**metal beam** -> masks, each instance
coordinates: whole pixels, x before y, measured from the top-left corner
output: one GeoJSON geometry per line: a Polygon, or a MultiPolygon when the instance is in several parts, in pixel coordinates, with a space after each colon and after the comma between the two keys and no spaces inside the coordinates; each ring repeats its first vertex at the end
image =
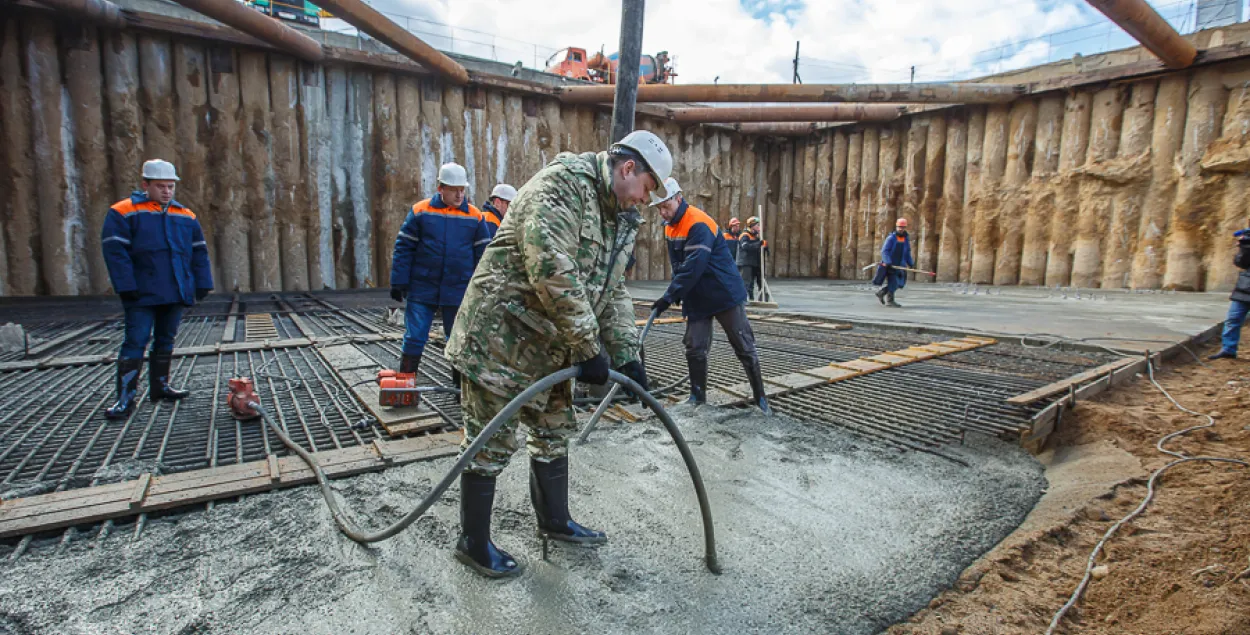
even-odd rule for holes
{"type": "Polygon", "coordinates": [[[636,98],[639,82],[645,0],[623,0],[622,5],[622,21],[620,35],[618,65],[614,95],[613,121],[610,141],[614,144],[632,131],[635,124],[636,98]]]}
{"type": "MultiPolygon", "coordinates": [[[[803,85],[781,84],[668,85],[660,84],[638,86],[637,102],[810,102],[943,103],[978,104],[1007,103],[1026,93],[1028,87],[1021,85],[958,83],[915,84],[853,84],[803,85]]],[[[569,86],[561,89],[560,98],[562,102],[572,104],[610,103],[614,97],[614,86],[569,86]]]]}
{"type": "Polygon", "coordinates": [[[95,23],[116,28],[125,28],[128,24],[121,7],[108,0],[41,0],[40,3],[56,10],[76,15],[95,23]]]}
{"type": "Polygon", "coordinates": [[[892,105],[835,104],[829,105],[718,107],[671,108],[669,118],[678,123],[730,123],[753,122],[840,122],[863,121],[889,121],[899,118],[905,111],[905,107],[892,105]]]}
{"type": "Polygon", "coordinates": [[[428,68],[455,84],[462,85],[469,83],[468,71],[460,64],[441,52],[435,49],[379,12],[360,0],[320,0],[317,5],[362,31],[383,42],[398,52],[428,68]]]}
{"type": "Polygon", "coordinates": [[[1195,46],[1185,39],[1144,0],[1087,0],[1089,4],[1104,14],[1149,50],[1167,66],[1173,68],[1185,68],[1193,64],[1198,52],[1195,46]]]}
{"type": "Polygon", "coordinates": [[[179,4],[268,43],[301,59],[310,62],[321,62],[325,56],[321,44],[307,36],[234,0],[175,0],[179,4]]]}

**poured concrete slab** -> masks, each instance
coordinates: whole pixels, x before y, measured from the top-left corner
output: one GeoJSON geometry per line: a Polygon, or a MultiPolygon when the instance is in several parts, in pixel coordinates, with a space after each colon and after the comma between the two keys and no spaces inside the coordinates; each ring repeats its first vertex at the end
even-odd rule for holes
{"type": "MultiPolygon", "coordinates": [[[[1050,289],[909,283],[897,296],[903,308],[883,307],[863,282],[821,280],[769,280],[780,311],[854,321],[1012,334],[1051,334],[1069,338],[1134,338],[1142,341],[1110,339],[1090,340],[1095,343],[1133,350],[1159,350],[1163,343],[1171,344],[1200,333],[1225,317],[1228,305],[1228,293],[1133,292],[1126,290],[1050,289]]],[[[662,294],[667,282],[630,282],[630,290],[636,299],[652,299],[662,294]]]]}

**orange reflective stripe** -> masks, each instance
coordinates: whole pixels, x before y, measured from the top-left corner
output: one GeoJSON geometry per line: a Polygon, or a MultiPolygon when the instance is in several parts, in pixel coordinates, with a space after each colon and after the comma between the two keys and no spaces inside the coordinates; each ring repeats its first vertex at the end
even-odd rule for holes
{"type": "Polygon", "coordinates": [[[427,199],[414,204],[412,211],[413,213],[418,215],[423,213],[436,214],[457,217],[468,217],[478,220],[482,220],[483,216],[482,212],[472,205],[468,205],[468,211],[466,212],[454,207],[438,208],[432,207],[430,203],[431,199],[427,199]]]}
{"type": "Polygon", "coordinates": [[[697,224],[705,224],[714,236],[718,233],[719,229],[714,220],[703,211],[692,206],[688,206],[677,226],[670,225],[665,227],[665,234],[668,239],[675,240],[688,238],[690,230],[697,224]]]}
{"type": "MultiPolygon", "coordinates": [[[[160,205],[153,201],[145,201],[136,205],[129,197],[114,204],[111,208],[124,216],[136,212],[148,212],[157,213],[161,212],[160,205]]],[[[184,207],[171,205],[167,213],[185,216],[195,220],[196,216],[190,209],[184,207]]]]}
{"type": "Polygon", "coordinates": [[[124,216],[132,212],[136,209],[130,198],[127,198],[118,202],[111,206],[111,209],[118,212],[124,216]]]}
{"type": "Polygon", "coordinates": [[[489,223],[497,227],[501,225],[501,220],[494,214],[488,211],[482,212],[484,220],[489,223]]]}

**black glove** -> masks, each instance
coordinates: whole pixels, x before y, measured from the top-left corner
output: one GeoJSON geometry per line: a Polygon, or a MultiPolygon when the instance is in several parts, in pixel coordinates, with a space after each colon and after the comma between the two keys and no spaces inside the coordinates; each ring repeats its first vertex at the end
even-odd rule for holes
{"type": "Polygon", "coordinates": [[[649,391],[649,387],[645,367],[637,360],[633,360],[618,368],[618,372],[628,377],[640,385],[644,391],[649,391]]]}
{"type": "Polygon", "coordinates": [[[140,298],[140,293],[136,290],[130,291],[120,292],[118,294],[123,302],[137,302],[140,298]]]}
{"type": "Polygon", "coordinates": [[[202,301],[211,293],[212,289],[202,288],[196,290],[195,296],[198,301],[202,301]]]}
{"type": "Polygon", "coordinates": [[[602,346],[595,357],[577,364],[578,371],[578,380],[583,383],[597,385],[604,385],[609,381],[610,362],[609,358],[602,346]]]}
{"type": "Polygon", "coordinates": [[[652,306],[652,311],[656,316],[657,318],[665,312],[673,303],[663,297],[654,302],[652,306]]]}
{"type": "Polygon", "coordinates": [[[391,287],[390,295],[393,300],[397,302],[405,302],[408,291],[407,285],[395,285],[391,287]]]}

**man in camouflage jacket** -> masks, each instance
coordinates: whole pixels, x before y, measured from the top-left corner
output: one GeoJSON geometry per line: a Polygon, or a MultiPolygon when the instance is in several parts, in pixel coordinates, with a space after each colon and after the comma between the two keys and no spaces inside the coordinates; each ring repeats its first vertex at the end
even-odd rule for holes
{"type": "MultiPolygon", "coordinates": [[[[580,369],[580,382],[604,384],[610,367],[645,385],[632,301],[623,280],[642,218],[631,206],[645,202],[671,171],[671,156],[662,142],[648,131],[635,131],[604,153],[561,154],[521,188],[492,243],[488,246],[470,282],[445,351],[449,362],[462,373],[461,390],[466,448],[495,415],[526,388],[553,372],[575,365],[580,369]]],[[[583,544],[606,542],[605,534],[583,527],[569,518],[567,445],[576,430],[570,381],[531,401],[516,417],[529,429],[527,446],[531,459],[531,496],[538,519],[539,531],[554,539],[583,544]]],[[[489,526],[496,478],[518,447],[515,419],[505,424],[476,457],[461,478],[461,535],[456,551],[458,559],[490,578],[515,575],[522,569],[516,560],[490,543],[489,526]]]]}

